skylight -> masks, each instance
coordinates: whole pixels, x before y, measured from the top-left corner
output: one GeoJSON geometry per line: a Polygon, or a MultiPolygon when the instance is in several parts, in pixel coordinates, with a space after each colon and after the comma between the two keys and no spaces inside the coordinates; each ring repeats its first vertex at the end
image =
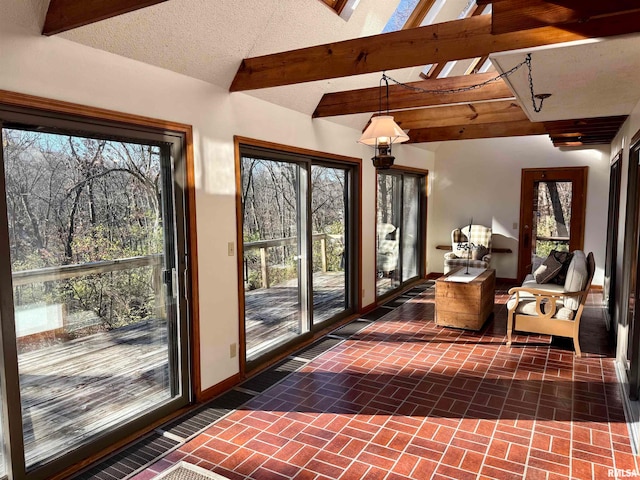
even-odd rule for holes
{"type": "Polygon", "coordinates": [[[401,30],[418,3],[420,0],[401,0],[397,8],[383,29],[382,33],[386,33],[401,30]]]}

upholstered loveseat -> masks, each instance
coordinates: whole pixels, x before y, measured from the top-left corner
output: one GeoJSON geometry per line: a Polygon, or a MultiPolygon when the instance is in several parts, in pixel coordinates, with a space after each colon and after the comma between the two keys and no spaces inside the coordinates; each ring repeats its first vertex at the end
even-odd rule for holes
{"type": "Polygon", "coordinates": [[[521,287],[516,287],[509,290],[510,298],[507,303],[508,314],[507,327],[507,345],[511,345],[513,331],[552,335],[572,338],[577,358],[581,356],[581,351],[579,343],[579,331],[581,317],[593,276],[595,268],[593,253],[586,255],[583,251],[575,250],[566,273],[566,279],[562,285],[554,283],[537,283],[533,274],[527,275],[521,287]]]}

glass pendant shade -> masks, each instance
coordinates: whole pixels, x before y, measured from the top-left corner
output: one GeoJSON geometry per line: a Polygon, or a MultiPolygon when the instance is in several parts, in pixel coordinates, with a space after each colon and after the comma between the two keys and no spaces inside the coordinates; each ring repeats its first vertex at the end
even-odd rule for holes
{"type": "Polygon", "coordinates": [[[390,115],[373,116],[369,125],[362,135],[358,142],[364,144],[376,147],[382,144],[390,145],[394,143],[401,143],[410,140],[407,134],[398,126],[390,115]]]}

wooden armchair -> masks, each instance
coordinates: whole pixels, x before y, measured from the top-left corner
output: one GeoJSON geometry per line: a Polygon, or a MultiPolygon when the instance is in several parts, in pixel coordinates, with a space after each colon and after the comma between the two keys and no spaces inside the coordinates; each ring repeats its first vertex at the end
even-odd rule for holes
{"type": "Polygon", "coordinates": [[[581,318],[595,270],[595,262],[592,252],[586,258],[583,251],[575,251],[567,274],[567,278],[564,285],[550,284],[536,284],[532,275],[527,276],[521,287],[514,287],[509,290],[511,297],[507,303],[508,312],[507,329],[507,347],[512,344],[512,330],[572,338],[577,358],[581,356],[581,351],[579,343],[579,331],[581,318]],[[581,285],[576,287],[578,281],[581,285]]]}

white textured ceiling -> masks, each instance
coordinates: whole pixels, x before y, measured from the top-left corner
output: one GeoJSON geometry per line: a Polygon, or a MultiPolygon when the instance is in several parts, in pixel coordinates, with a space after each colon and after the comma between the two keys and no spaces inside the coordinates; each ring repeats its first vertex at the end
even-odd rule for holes
{"type": "MultiPolygon", "coordinates": [[[[171,0],[166,2],[61,34],[64,38],[206,81],[228,89],[243,58],[256,56],[380,33],[400,0],[362,0],[348,21],[344,20],[319,0],[171,0]]],[[[374,74],[351,79],[339,79],[246,92],[248,94],[311,115],[324,92],[378,85],[380,74],[374,74]]],[[[405,73],[398,73],[404,81],[411,73],[411,69],[405,73]]],[[[418,79],[416,72],[411,79],[418,79]]]]}
{"type": "MultiPolygon", "coordinates": [[[[76,29],[59,35],[68,40],[170,70],[228,88],[243,58],[380,33],[400,0],[361,0],[349,21],[343,20],[319,0],[170,0],[160,4],[76,29]]],[[[537,121],[628,114],[640,98],[640,82],[636,82],[636,72],[640,71],[640,36],[635,36],[532,49],[535,87],[537,93],[553,93],[540,114],[532,113],[525,70],[518,71],[508,81],[531,119],[537,121]]],[[[334,91],[377,86],[381,74],[370,74],[245,92],[267,101],[311,115],[323,94],[334,91]]],[[[40,34],[49,0],[0,0],[0,27],[22,28],[34,35],[40,34]]],[[[446,3],[434,20],[440,22],[454,18],[468,0],[438,0],[446,3]]],[[[523,52],[508,52],[491,56],[498,69],[506,70],[523,59],[523,52]]],[[[361,114],[333,117],[328,120],[361,129],[369,116],[361,114]]],[[[420,67],[386,72],[400,81],[419,80],[420,67]]]]}
{"type": "Polygon", "coordinates": [[[604,39],[595,39],[569,43],[559,46],[545,47],[495,54],[491,56],[491,60],[499,71],[504,72],[521,62],[527,53],[532,53],[532,80],[535,94],[548,93],[553,95],[545,100],[541,111],[536,113],[533,108],[527,71],[524,67],[506,79],[531,121],[545,121],[623,115],[628,115],[640,99],[640,82],[637,77],[640,70],[640,35],[634,34],[604,39]]]}

